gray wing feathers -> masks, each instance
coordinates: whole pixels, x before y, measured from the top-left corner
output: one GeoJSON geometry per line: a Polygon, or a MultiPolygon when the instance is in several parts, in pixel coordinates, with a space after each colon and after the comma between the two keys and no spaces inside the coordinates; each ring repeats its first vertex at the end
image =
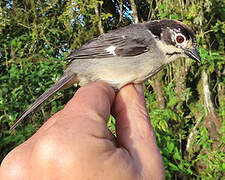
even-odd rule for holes
{"type": "Polygon", "coordinates": [[[93,39],[89,41],[80,48],[71,53],[65,60],[87,59],[89,59],[98,58],[98,59],[111,57],[116,56],[135,56],[144,53],[149,50],[150,46],[154,43],[153,41],[153,37],[150,31],[144,26],[141,27],[133,25],[131,28],[123,28],[123,31],[119,30],[116,30],[102,35],[97,38],[93,39]],[[115,46],[115,53],[113,54],[106,51],[106,47],[107,48],[111,46],[115,46]]]}
{"type": "Polygon", "coordinates": [[[22,114],[21,115],[12,126],[10,129],[11,130],[15,129],[18,124],[28,115],[34,110],[47,100],[49,97],[55,93],[61,88],[74,77],[74,74],[70,74],[62,77],[51,87],[35,100],[35,102],[22,114]]]}

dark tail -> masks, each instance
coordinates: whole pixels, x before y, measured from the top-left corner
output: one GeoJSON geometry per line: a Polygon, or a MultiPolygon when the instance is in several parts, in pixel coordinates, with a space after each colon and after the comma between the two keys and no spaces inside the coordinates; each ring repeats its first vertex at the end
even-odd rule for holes
{"type": "Polygon", "coordinates": [[[69,74],[71,75],[66,75],[62,77],[51,87],[35,100],[35,102],[24,112],[21,115],[12,126],[10,129],[11,130],[15,129],[18,124],[28,115],[34,110],[38,107],[44,102],[52,95],[58,91],[61,88],[74,77],[74,74],[69,74]]]}

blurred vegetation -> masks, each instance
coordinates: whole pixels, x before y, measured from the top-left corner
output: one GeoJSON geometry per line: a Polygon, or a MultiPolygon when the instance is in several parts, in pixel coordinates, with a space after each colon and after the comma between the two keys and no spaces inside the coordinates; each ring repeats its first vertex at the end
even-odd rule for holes
{"type": "MultiPolygon", "coordinates": [[[[32,114],[13,132],[9,132],[9,128],[15,120],[30,104],[59,78],[68,63],[63,60],[69,52],[78,48],[88,40],[110,30],[134,23],[165,18],[181,20],[195,30],[200,46],[200,51],[202,58],[202,63],[198,64],[188,59],[182,59],[172,64],[145,83],[146,87],[145,93],[147,105],[156,134],[159,147],[164,159],[167,179],[222,179],[225,175],[225,62],[225,0],[143,0],[139,1],[129,0],[107,0],[97,1],[89,0],[85,1],[81,0],[19,0],[0,0],[0,7],[0,103],[0,162],[9,151],[30,137],[43,122],[60,109],[74,94],[76,87],[58,93],[37,112],[32,114]]],[[[114,121],[111,117],[108,125],[113,132],[115,130],[114,121]]]]}

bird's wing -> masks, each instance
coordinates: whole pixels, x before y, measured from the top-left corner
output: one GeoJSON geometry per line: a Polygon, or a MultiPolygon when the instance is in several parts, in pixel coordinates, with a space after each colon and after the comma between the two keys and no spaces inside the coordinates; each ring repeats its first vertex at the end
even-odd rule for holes
{"type": "Polygon", "coordinates": [[[121,57],[130,56],[134,56],[139,55],[148,51],[149,49],[149,45],[151,44],[153,39],[151,34],[149,30],[143,26],[142,27],[134,25],[132,26],[128,26],[128,27],[113,31],[102,35],[97,38],[93,39],[85,44],[80,48],[71,53],[66,59],[67,60],[84,59],[93,59],[98,58],[98,59],[117,56],[123,56],[121,57]]]}

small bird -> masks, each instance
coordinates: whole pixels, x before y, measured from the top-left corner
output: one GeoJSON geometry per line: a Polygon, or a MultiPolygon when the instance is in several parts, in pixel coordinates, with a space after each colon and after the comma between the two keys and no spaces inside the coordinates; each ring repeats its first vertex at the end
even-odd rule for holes
{"type": "Polygon", "coordinates": [[[73,52],[65,59],[71,62],[60,79],[50,88],[39,97],[37,99],[16,121],[10,129],[12,130],[30,113],[39,106],[58,90],[67,88],[77,83],[81,86],[91,82],[103,81],[111,85],[116,90],[117,90],[129,83],[141,83],[145,80],[151,77],[161,70],[168,64],[181,57],[189,57],[199,62],[201,61],[195,35],[191,28],[179,21],[165,19],[167,20],[158,20],[137,24],[133,24],[120,29],[111,31],[91,40],[78,49],[73,52]]]}

